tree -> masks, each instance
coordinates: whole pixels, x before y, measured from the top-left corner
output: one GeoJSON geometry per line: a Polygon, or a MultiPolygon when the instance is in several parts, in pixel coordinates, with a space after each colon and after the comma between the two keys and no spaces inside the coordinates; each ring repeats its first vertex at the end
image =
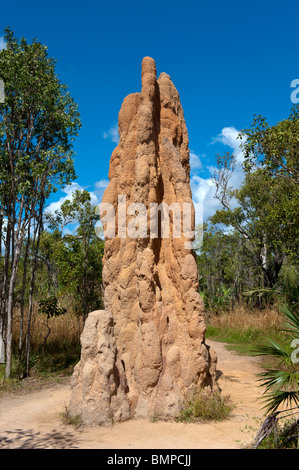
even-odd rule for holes
{"type": "Polygon", "coordinates": [[[59,288],[61,294],[71,293],[75,312],[82,315],[84,320],[90,311],[102,307],[102,260],[104,249],[104,241],[97,237],[95,227],[100,218],[91,202],[90,194],[86,190],[80,191],[76,190],[71,200],[66,200],[54,214],[46,213],[46,218],[50,231],[44,233],[42,255],[48,266],[52,267],[49,271],[53,279],[53,272],[55,272],[56,283],[59,288]],[[67,225],[74,222],[78,225],[72,234],[64,234],[64,230],[67,225]]]}
{"type": "Polygon", "coordinates": [[[291,110],[289,118],[283,120],[272,126],[267,123],[266,118],[260,115],[254,117],[251,127],[243,130],[240,134],[239,138],[245,142],[242,144],[245,154],[245,166],[249,171],[256,165],[263,168],[265,172],[275,177],[285,179],[290,183],[297,185],[299,184],[299,105],[295,105],[291,110]]]}
{"type": "Polygon", "coordinates": [[[2,263],[0,308],[0,328],[2,335],[6,326],[6,378],[11,374],[12,330],[14,294],[22,246],[30,226],[30,301],[27,334],[27,349],[29,355],[30,333],[30,322],[32,307],[32,298],[35,282],[36,262],[42,224],[42,217],[46,199],[60,185],[64,186],[75,178],[73,159],[73,141],[80,127],[78,107],[70,96],[66,86],[62,84],[55,73],[55,60],[48,57],[47,48],[35,40],[30,45],[23,37],[18,41],[8,27],[5,31],[6,48],[0,52],[0,74],[5,86],[5,102],[0,105],[0,199],[1,209],[0,232],[5,245],[2,263]]]}
{"type": "MultiPolygon", "coordinates": [[[[293,206],[299,202],[298,197],[299,193],[294,193],[288,182],[264,173],[263,169],[257,168],[253,172],[246,171],[244,180],[239,189],[232,190],[227,183],[234,167],[226,160],[234,160],[233,155],[227,155],[223,165],[223,159],[219,161],[220,169],[215,179],[216,185],[216,196],[224,207],[217,211],[211,218],[212,224],[222,224],[233,229],[241,235],[243,247],[252,263],[263,273],[263,287],[273,287],[277,281],[287,250],[289,239],[289,228],[294,222],[293,218],[290,222],[288,209],[291,201],[293,206]],[[233,197],[237,203],[235,207],[230,206],[233,197]]],[[[299,241],[292,240],[293,248],[299,241]]]]}
{"type": "Polygon", "coordinates": [[[200,291],[205,303],[207,311],[217,314],[235,307],[236,304],[244,302],[253,307],[261,307],[264,303],[265,299],[256,293],[249,296],[247,293],[263,286],[263,274],[259,266],[254,263],[251,253],[248,254],[247,242],[237,230],[228,229],[224,230],[216,225],[209,223],[205,223],[203,241],[200,251],[197,255],[197,262],[199,270],[200,287],[200,291]]]}
{"type": "Polygon", "coordinates": [[[268,124],[265,117],[256,115],[250,128],[243,130],[240,134],[245,157],[244,167],[247,173],[254,173],[257,168],[260,175],[264,175],[265,179],[275,181],[276,191],[276,203],[272,207],[268,206],[267,223],[271,223],[272,227],[278,227],[282,232],[277,242],[283,245],[284,251],[293,257],[296,262],[298,262],[299,243],[299,213],[298,209],[299,195],[299,105],[295,105],[291,110],[289,118],[283,120],[272,126],[268,124]],[[280,198],[278,193],[282,194],[284,198],[280,198]]]}
{"type": "MultiPolygon", "coordinates": [[[[235,297],[232,293],[234,282],[235,273],[237,272],[236,261],[239,259],[234,256],[237,250],[237,241],[215,227],[204,223],[204,229],[203,242],[200,251],[197,255],[197,261],[200,277],[200,291],[205,303],[207,310],[216,314],[231,307],[235,297]]],[[[238,298],[237,288],[234,292],[238,298]]]]}

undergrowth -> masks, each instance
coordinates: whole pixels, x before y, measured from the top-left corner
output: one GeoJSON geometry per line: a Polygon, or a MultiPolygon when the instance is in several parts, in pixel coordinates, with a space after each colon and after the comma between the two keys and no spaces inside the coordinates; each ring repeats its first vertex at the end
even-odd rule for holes
{"type": "MultiPolygon", "coordinates": [[[[71,375],[74,367],[80,358],[81,347],[80,340],[83,324],[81,319],[72,314],[67,314],[47,320],[44,315],[39,314],[35,310],[32,320],[30,349],[29,372],[29,377],[39,377],[43,379],[71,375]]],[[[11,379],[5,379],[5,365],[0,363],[0,390],[3,390],[17,387],[19,380],[25,377],[25,337],[23,340],[23,346],[20,354],[18,349],[19,333],[19,312],[16,310],[13,332],[12,363],[11,379]]]]}
{"type": "Polygon", "coordinates": [[[185,399],[179,414],[176,418],[176,422],[187,422],[185,423],[203,421],[221,421],[229,417],[234,407],[228,396],[222,396],[220,392],[216,391],[208,393],[203,390],[198,393],[194,394],[190,397],[185,399]]]}
{"type": "Polygon", "coordinates": [[[257,309],[253,310],[240,306],[231,311],[216,315],[207,315],[206,322],[207,326],[206,337],[210,339],[223,342],[228,343],[228,349],[234,350],[242,354],[250,355],[254,345],[259,343],[266,337],[270,337],[275,340],[280,341],[284,339],[284,333],[281,329],[283,318],[278,309],[272,308],[266,308],[262,310],[257,309]]]}

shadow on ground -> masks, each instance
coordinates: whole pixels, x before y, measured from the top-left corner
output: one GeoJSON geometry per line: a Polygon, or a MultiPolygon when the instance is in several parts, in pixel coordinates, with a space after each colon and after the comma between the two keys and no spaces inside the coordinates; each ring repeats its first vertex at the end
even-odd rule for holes
{"type": "Polygon", "coordinates": [[[0,449],[74,449],[78,448],[79,440],[72,434],[68,432],[64,433],[58,432],[54,430],[52,432],[46,433],[35,432],[31,430],[16,429],[12,431],[6,431],[4,436],[0,436],[0,449]]]}

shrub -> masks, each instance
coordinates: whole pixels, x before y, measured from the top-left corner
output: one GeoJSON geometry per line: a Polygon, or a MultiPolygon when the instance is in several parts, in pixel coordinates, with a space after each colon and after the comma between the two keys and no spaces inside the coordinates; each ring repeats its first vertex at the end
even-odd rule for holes
{"type": "Polygon", "coordinates": [[[212,421],[220,421],[228,418],[233,408],[232,404],[227,396],[224,397],[217,391],[209,393],[203,390],[200,392],[192,395],[191,398],[186,398],[183,404],[182,408],[176,421],[183,422],[212,421]]]}

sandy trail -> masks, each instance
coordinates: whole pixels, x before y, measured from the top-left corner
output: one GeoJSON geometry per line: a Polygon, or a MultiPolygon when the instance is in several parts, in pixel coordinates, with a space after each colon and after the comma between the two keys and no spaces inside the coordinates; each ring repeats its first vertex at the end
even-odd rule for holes
{"type": "Polygon", "coordinates": [[[259,398],[262,392],[258,384],[256,374],[260,371],[259,359],[254,357],[240,356],[233,352],[226,350],[225,344],[211,341],[206,341],[216,350],[218,357],[218,370],[221,374],[219,384],[224,395],[229,395],[235,406],[232,416],[226,421],[198,424],[191,424],[143,420],[133,420],[115,424],[111,427],[77,428],[65,423],[62,416],[69,401],[71,387],[67,384],[55,384],[49,388],[23,395],[4,396],[0,398],[0,448],[47,448],[70,449],[74,448],[93,449],[236,449],[244,447],[251,442],[260,424],[257,420],[263,417],[262,405],[259,398]]]}

